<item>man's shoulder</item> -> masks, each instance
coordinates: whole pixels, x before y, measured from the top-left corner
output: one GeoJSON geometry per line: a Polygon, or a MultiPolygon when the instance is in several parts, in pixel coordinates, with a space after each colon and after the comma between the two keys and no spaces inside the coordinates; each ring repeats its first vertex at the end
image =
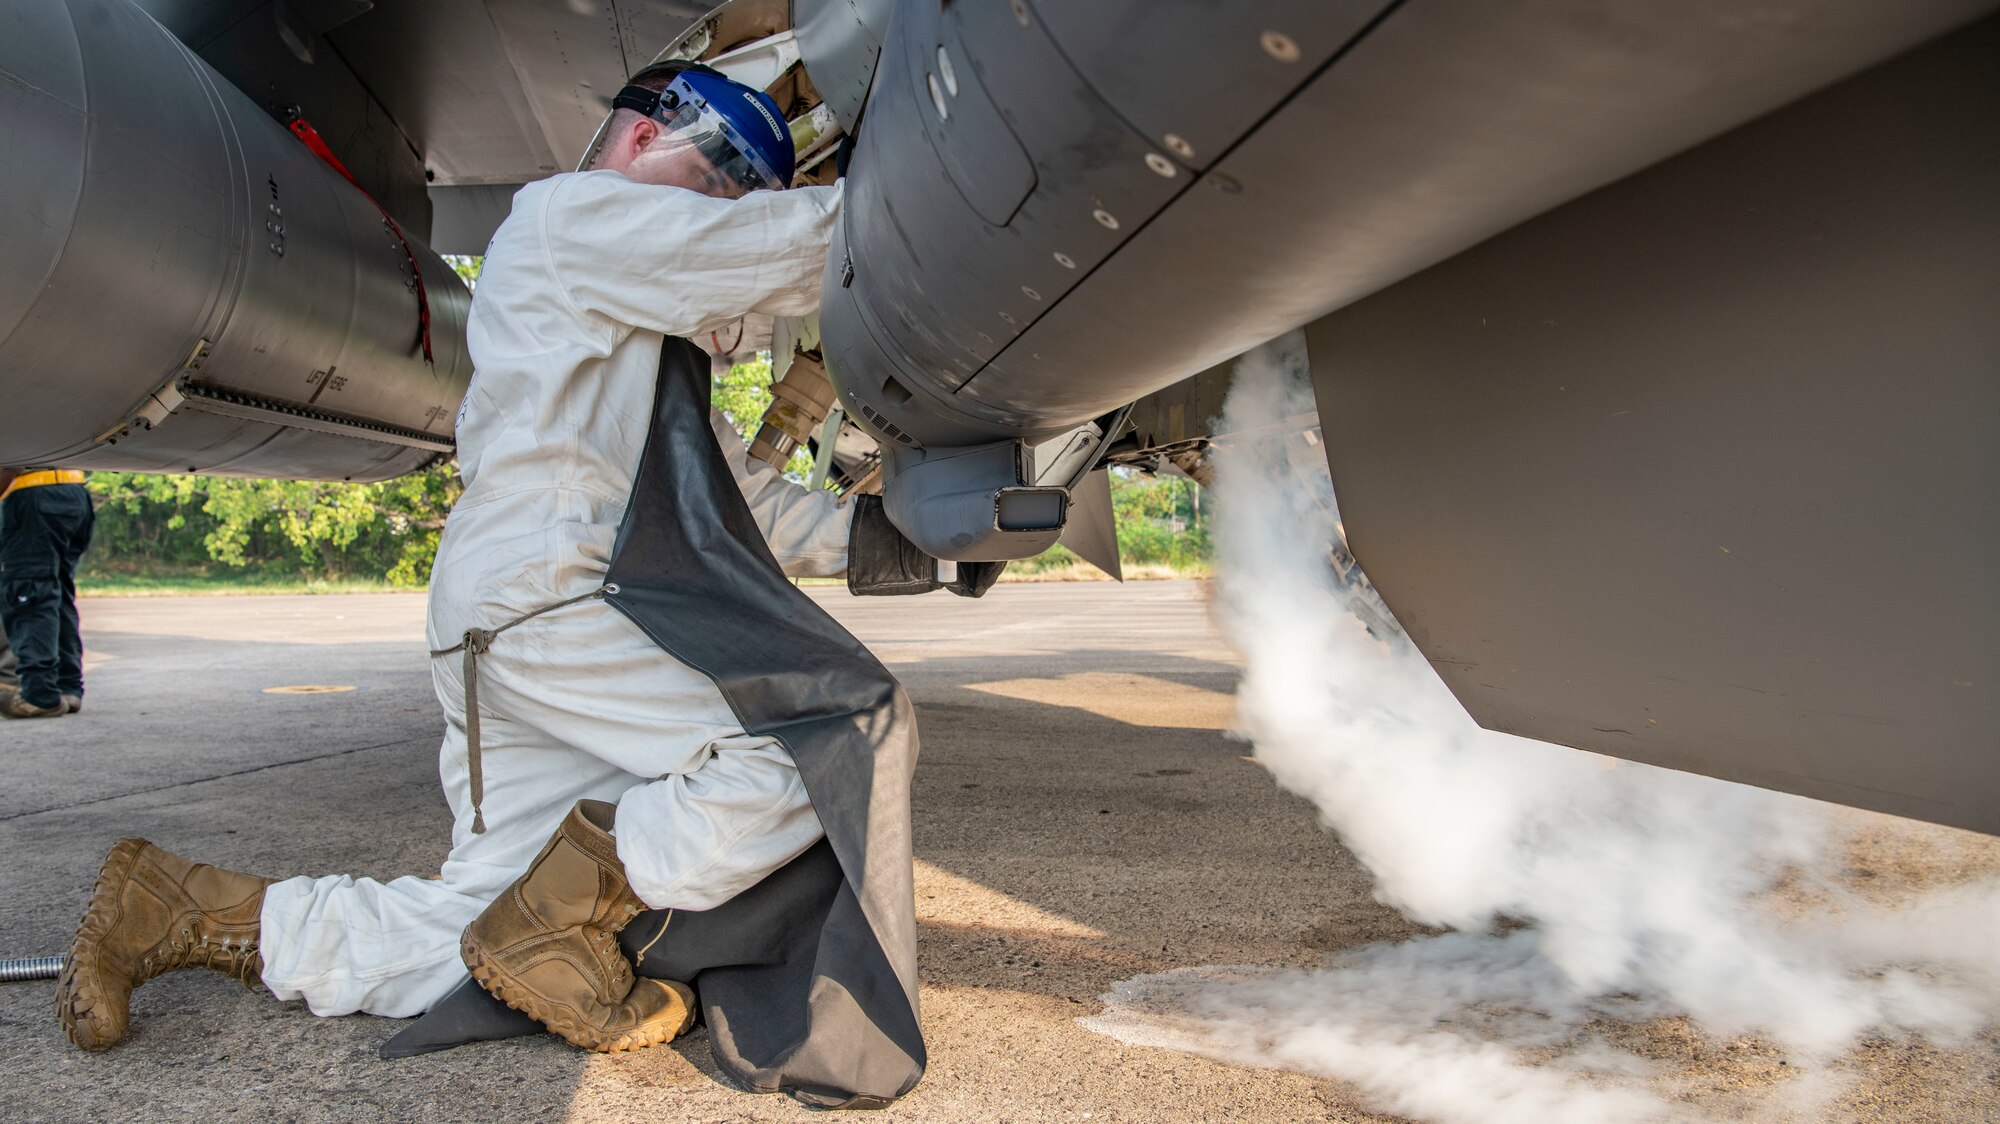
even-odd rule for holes
{"type": "Polygon", "coordinates": [[[604,189],[597,180],[603,173],[593,171],[561,173],[527,183],[517,190],[512,199],[508,222],[513,223],[538,216],[560,197],[565,203],[575,196],[600,194],[604,189]]]}
{"type": "Polygon", "coordinates": [[[508,222],[516,222],[539,211],[566,180],[574,177],[578,173],[561,173],[547,178],[527,183],[517,190],[513,197],[508,218],[508,222]]]}
{"type": "Polygon", "coordinates": [[[509,213],[496,230],[487,247],[485,268],[481,277],[481,293],[488,288],[487,280],[497,280],[513,266],[542,260],[542,246],[552,226],[560,227],[568,224],[550,213],[560,194],[564,206],[570,205],[568,186],[571,182],[595,173],[562,173],[523,185],[514,195],[509,213]]]}
{"type": "Polygon", "coordinates": [[[535,240],[552,239],[563,242],[580,239],[587,242],[595,240],[591,233],[609,217],[628,216],[662,201],[651,192],[673,190],[653,188],[635,182],[612,170],[592,170],[559,174],[525,185],[515,193],[510,213],[502,225],[502,232],[535,240]]]}
{"type": "Polygon", "coordinates": [[[586,171],[562,173],[525,185],[515,197],[515,209],[518,213],[524,206],[587,207],[609,198],[644,193],[648,185],[639,184],[613,170],[595,169],[586,171]]]}

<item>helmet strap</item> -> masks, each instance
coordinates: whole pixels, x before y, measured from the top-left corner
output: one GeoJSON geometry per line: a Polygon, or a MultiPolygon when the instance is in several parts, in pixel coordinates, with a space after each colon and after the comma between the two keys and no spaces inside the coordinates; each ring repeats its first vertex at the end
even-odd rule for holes
{"type": "Polygon", "coordinates": [[[630,109],[650,118],[656,113],[661,99],[661,94],[638,85],[627,85],[620,90],[612,103],[614,109],[630,109]]]}

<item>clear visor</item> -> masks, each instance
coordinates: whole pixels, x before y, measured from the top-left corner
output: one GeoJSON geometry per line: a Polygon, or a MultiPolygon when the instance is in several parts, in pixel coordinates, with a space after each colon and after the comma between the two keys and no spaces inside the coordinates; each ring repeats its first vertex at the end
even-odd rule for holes
{"type": "Polygon", "coordinates": [[[682,79],[677,79],[663,92],[654,117],[668,129],[663,141],[677,149],[688,149],[700,157],[695,173],[705,178],[704,188],[719,193],[736,194],[766,188],[778,189],[787,185],[775,182],[776,175],[739,136],[734,127],[682,79]]]}

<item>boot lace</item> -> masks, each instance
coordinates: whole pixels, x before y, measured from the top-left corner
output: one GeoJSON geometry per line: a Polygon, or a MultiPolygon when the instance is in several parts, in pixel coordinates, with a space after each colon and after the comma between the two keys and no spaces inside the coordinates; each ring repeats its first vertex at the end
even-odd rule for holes
{"type": "Polygon", "coordinates": [[[148,953],[142,962],[142,978],[148,979],[166,972],[196,967],[207,968],[230,976],[246,987],[251,987],[263,969],[260,947],[255,937],[217,938],[207,932],[184,926],[177,929],[165,944],[148,953]]]}

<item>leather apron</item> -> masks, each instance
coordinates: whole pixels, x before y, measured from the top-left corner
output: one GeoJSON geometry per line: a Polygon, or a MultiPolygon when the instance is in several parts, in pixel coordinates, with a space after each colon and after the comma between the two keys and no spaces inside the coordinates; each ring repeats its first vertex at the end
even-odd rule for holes
{"type": "MultiPolygon", "coordinates": [[[[827,836],[801,856],[719,908],[642,913],[621,936],[640,974],[686,981],[696,989],[717,1064],[732,1081],[753,1092],[785,1092],[815,1107],[881,1107],[915,1087],[927,1062],[918,1016],[909,798],[919,743],[912,708],[895,677],[859,642],[786,578],[762,536],[709,428],[708,357],[690,342],[669,337],[663,345],[653,419],[602,595],[667,653],[712,680],[747,733],[777,739],[792,756],[827,836]]],[[[542,1030],[468,981],[382,1047],[385,1058],[542,1030]]]]}

